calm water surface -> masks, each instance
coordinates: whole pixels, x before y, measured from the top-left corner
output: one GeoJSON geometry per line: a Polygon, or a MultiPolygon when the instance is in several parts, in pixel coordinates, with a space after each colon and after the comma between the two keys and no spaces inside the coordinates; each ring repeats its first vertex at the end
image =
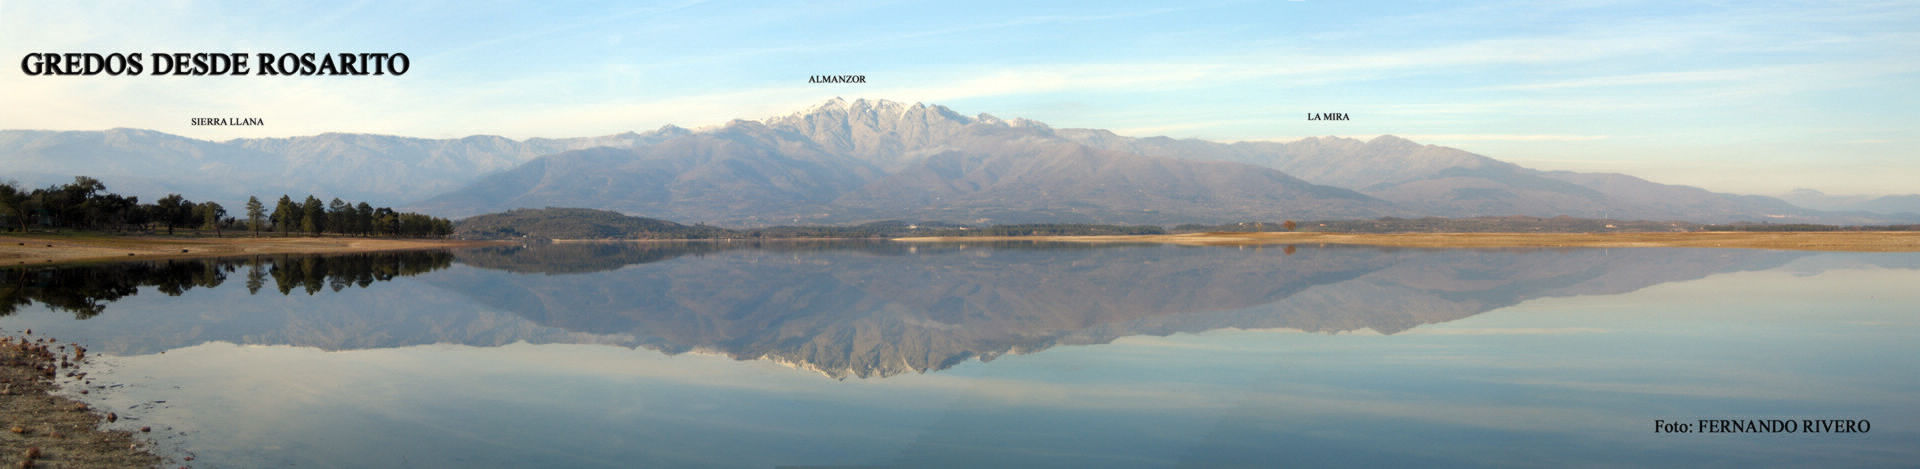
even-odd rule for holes
{"type": "Polygon", "coordinates": [[[888,243],[710,244],[567,244],[430,253],[258,258],[0,270],[0,328],[86,344],[95,358],[87,400],[123,416],[117,427],[153,426],[160,447],[201,467],[777,467],[782,466],[1039,467],[1746,465],[1911,467],[1920,455],[1920,255],[1686,249],[1426,250],[1302,246],[1265,248],[1003,244],[914,246],[888,243]],[[1654,419],[1869,419],[1868,433],[1655,434],[1654,419]]]}

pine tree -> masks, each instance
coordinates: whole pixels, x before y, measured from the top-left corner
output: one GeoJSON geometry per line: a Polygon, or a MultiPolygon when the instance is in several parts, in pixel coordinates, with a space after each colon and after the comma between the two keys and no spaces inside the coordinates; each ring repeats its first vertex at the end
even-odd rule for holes
{"type": "Polygon", "coordinates": [[[298,213],[299,209],[292,201],[289,196],[283,194],[277,203],[272,216],[272,220],[277,230],[284,236],[288,234],[298,223],[297,221],[300,217],[298,213]]]}
{"type": "Polygon", "coordinates": [[[327,217],[323,203],[316,197],[309,195],[302,204],[302,229],[311,235],[319,236],[326,227],[327,217]]]}
{"type": "Polygon", "coordinates": [[[254,236],[258,236],[265,217],[265,211],[262,203],[256,196],[250,196],[245,206],[248,223],[248,227],[252,232],[254,236]]]}
{"type": "Polygon", "coordinates": [[[355,208],[354,214],[355,216],[355,231],[363,236],[371,236],[374,213],[374,208],[369,204],[365,202],[361,202],[355,208]]]}
{"type": "Polygon", "coordinates": [[[328,205],[328,221],[327,228],[333,231],[344,235],[350,233],[352,225],[352,221],[349,215],[351,207],[349,204],[338,198],[334,198],[328,205]]]}

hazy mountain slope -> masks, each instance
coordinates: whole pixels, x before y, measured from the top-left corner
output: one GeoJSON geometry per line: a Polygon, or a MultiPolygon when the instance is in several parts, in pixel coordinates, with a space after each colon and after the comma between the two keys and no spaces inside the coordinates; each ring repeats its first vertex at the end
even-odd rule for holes
{"type": "Polygon", "coordinates": [[[1290,142],[1241,142],[1228,144],[1192,139],[1174,139],[1166,137],[1131,138],[1096,129],[1059,129],[1054,132],[1064,138],[1102,148],[1152,156],[1240,162],[1273,168],[1314,183],[1357,189],[1384,184],[1392,184],[1428,177],[1443,171],[1460,168],[1513,167],[1517,166],[1457,149],[1419,144],[1394,136],[1381,136],[1368,141],[1334,137],[1312,137],[1290,142]]]}
{"type": "Polygon", "coordinates": [[[1582,173],[1562,171],[1544,172],[1546,177],[1569,182],[1593,189],[1605,195],[1607,204],[1598,208],[1615,218],[1672,219],[1710,222],[1748,220],[1754,221],[1774,219],[1803,221],[1823,217],[1817,211],[1801,208],[1775,198],[1746,195],[1721,194],[1690,186],[1661,184],[1626,175],[1610,173],[1582,173]]]}
{"type": "Polygon", "coordinates": [[[1893,195],[1877,197],[1857,205],[1852,209],[1878,213],[1894,213],[1910,215],[1920,214],[1920,194],[1907,194],[1905,195],[1893,195]]]}
{"type": "Polygon", "coordinates": [[[1867,212],[1881,214],[1904,214],[1910,217],[1920,217],[1920,194],[1891,195],[1883,196],[1861,196],[1831,195],[1815,190],[1803,188],[1788,192],[1778,198],[1798,206],[1818,210],[1867,212]]]}
{"type": "Polygon", "coordinates": [[[1382,136],[1366,141],[1334,137],[1309,138],[1291,142],[1243,142],[1230,144],[1160,137],[1132,138],[1092,129],[1063,129],[1055,132],[1062,137],[1106,149],[1173,158],[1236,161],[1275,168],[1310,182],[1348,188],[1430,215],[1457,216],[1507,215],[1600,217],[1711,222],[1776,220],[1793,221],[1856,222],[1858,218],[1815,213],[1772,198],[1715,193],[1693,187],[1660,184],[1620,174],[1555,172],[1534,170],[1456,149],[1415,143],[1395,136],[1382,136]]]}
{"type": "Polygon", "coordinates": [[[757,122],[737,121],[717,131],[683,136],[650,146],[630,149],[598,148],[544,156],[508,171],[491,175],[462,189],[415,204],[415,208],[452,216],[464,216],[516,208],[559,207],[590,207],[682,221],[735,221],[748,223],[774,215],[810,214],[840,195],[881,174],[862,161],[822,151],[817,145],[794,134],[773,130],[757,122]]]}
{"type": "Polygon", "coordinates": [[[1217,222],[1250,218],[1288,218],[1409,214],[1384,202],[1347,190],[1310,184],[1269,169],[1228,162],[1202,162],[1150,157],[1097,149],[1055,137],[1047,127],[1027,121],[1007,121],[984,115],[970,119],[939,106],[835,100],[802,113],[759,122],[741,121],[638,149],[594,149],[547,156],[412,207],[455,217],[518,208],[558,206],[599,208],[680,221],[746,225],[851,222],[890,218],[949,221],[1146,223],[1217,222]]]}
{"type": "Polygon", "coordinates": [[[285,181],[277,181],[283,174],[275,156],[246,148],[140,129],[112,129],[103,131],[50,131],[10,130],[0,131],[0,159],[6,163],[0,178],[13,179],[31,188],[69,182],[78,174],[104,179],[115,192],[139,195],[148,200],[168,192],[206,194],[201,197],[230,196],[232,183],[213,188],[213,175],[228,180],[259,180],[263,187],[283,187],[285,181]]]}
{"type": "Polygon", "coordinates": [[[1307,183],[1276,171],[1227,162],[1194,162],[1099,150],[1063,141],[1001,140],[974,138],[958,149],[939,153],[837,200],[840,205],[870,209],[879,214],[914,214],[927,219],[968,220],[987,218],[1005,222],[1086,222],[1166,223],[1343,216],[1374,216],[1399,212],[1385,203],[1351,191],[1307,183]]]}
{"type": "Polygon", "coordinates": [[[487,173],[508,169],[540,155],[596,146],[638,147],[689,132],[674,126],[643,134],[631,133],[591,138],[513,140],[494,136],[475,136],[457,139],[430,139],[377,135],[332,133],[304,137],[248,139],[213,142],[146,130],[64,131],[0,130],[0,156],[7,164],[4,176],[34,187],[70,181],[73,175],[88,175],[104,180],[113,190],[151,200],[167,193],[181,193],[195,200],[240,200],[250,195],[309,194],[395,205],[450,191],[487,173]]]}

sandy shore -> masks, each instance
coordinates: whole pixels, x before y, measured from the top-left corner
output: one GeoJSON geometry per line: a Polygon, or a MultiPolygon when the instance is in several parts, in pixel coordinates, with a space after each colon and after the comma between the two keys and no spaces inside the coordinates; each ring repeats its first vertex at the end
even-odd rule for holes
{"type": "Polygon", "coordinates": [[[163,460],[145,449],[148,445],[135,438],[131,431],[99,429],[101,425],[116,418],[90,408],[83,403],[53,394],[56,377],[65,375],[73,379],[85,379],[72,369],[85,359],[84,352],[74,346],[23,332],[0,338],[0,460],[8,467],[154,467],[163,460]]]}
{"type": "Polygon", "coordinates": [[[1215,232],[1168,235],[966,237],[914,237],[893,239],[902,242],[954,242],[1033,241],[1101,243],[1156,243],[1211,246],[1329,244],[1438,248],[1577,247],[1671,247],[1883,252],[1920,252],[1920,232],[1697,232],[1675,233],[1421,233],[1387,234],[1290,232],[1215,232]]]}
{"type": "Polygon", "coordinates": [[[26,235],[0,235],[0,266],[34,264],[55,264],[100,261],[134,260],[267,254],[322,254],[431,249],[491,245],[504,243],[495,241],[474,241],[313,237],[282,238],[278,237],[237,237],[215,238],[150,236],[70,235],[30,234],[26,235]]]}

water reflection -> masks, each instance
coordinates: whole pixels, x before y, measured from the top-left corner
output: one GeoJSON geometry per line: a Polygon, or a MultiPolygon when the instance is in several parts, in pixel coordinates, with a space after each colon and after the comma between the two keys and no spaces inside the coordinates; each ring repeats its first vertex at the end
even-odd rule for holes
{"type": "Polygon", "coordinates": [[[270,281],[283,296],[300,289],[310,295],[328,289],[336,293],[349,286],[366,287],[375,281],[387,281],[399,276],[410,276],[451,266],[453,257],[450,253],[429,251],[321,256],[272,255],[228,258],[126,262],[72,267],[32,267],[0,269],[0,316],[10,315],[23,307],[38,303],[54,310],[72,312],[76,319],[87,319],[103,313],[107,304],[138,293],[140,288],[147,287],[165,295],[177,297],[195,288],[215,288],[226,282],[230,275],[245,275],[248,293],[257,293],[270,281]]]}
{"type": "Polygon", "coordinates": [[[631,336],[642,346],[671,354],[699,351],[786,363],[838,378],[884,376],[943,369],[974,358],[987,361],[1009,353],[1029,353],[1058,345],[1105,343],[1119,337],[1234,328],[1283,328],[1319,332],[1369,330],[1391,334],[1428,324],[1458,319],[1533,298],[1625,292],[1664,282],[1699,278],[1713,273],[1770,268],[1803,255],[1789,252],[1706,250],[1416,250],[1338,247],[1286,250],[1069,244],[923,245],[876,243],[702,245],[617,244],[555,245],[459,253],[462,263],[534,272],[542,265],[574,265],[574,259],[631,260],[624,269],[605,264],[595,274],[533,277],[483,270],[456,270],[422,280],[544,325],[571,331],[631,336]],[[697,261],[674,262],[679,255],[697,256],[697,261]]]}
{"type": "Polygon", "coordinates": [[[1292,250],[1022,243],[913,245],[882,242],[704,243],[579,243],[343,256],[266,256],[236,259],[188,260],[8,271],[0,295],[9,311],[36,301],[87,320],[85,327],[49,322],[38,327],[71,335],[111,354],[150,353],[212,341],[310,346],[335,350],[445,343],[490,346],[514,342],[615,344],[672,353],[701,352],[787,364],[836,378],[888,376],[945,369],[975,358],[982,361],[1064,345],[1109,343],[1117,338],[1227,329],[1295,329],[1314,332],[1372,331],[1387,334],[1473,315],[1535,298],[1617,293],[1724,272],[1772,268],[1806,255],[1798,252],[1662,249],[1610,250],[1431,250],[1319,247],[1292,250]],[[144,286],[173,297],[125,314],[100,315],[108,303],[132,295],[144,286]],[[257,296],[262,290],[305,294],[276,301],[257,296]],[[370,288],[377,283],[416,275],[402,288],[370,288]],[[245,290],[219,288],[230,276],[246,278],[245,290]],[[353,295],[310,295],[359,288],[353,295]],[[216,291],[181,297],[195,287],[216,291]]]}
{"type": "Polygon", "coordinates": [[[1913,369],[1920,255],[1664,249],[1598,250],[1417,250],[1302,246],[1294,250],[1136,246],[648,243],[525,246],[444,253],[416,262],[298,257],[88,267],[73,271],[2,271],[14,310],[0,325],[85,343],[102,354],[87,371],[104,385],[83,396],[94,407],[119,413],[121,429],[155,426],[151,437],[217,467],[775,467],[785,465],[932,467],[1608,466],[1688,465],[1911,466],[1920,435],[1901,423],[1920,419],[1920,375],[1887,371],[1913,369]],[[1871,434],[1653,434],[1652,419],[1865,418],[1876,424],[1871,434]],[[77,286],[117,276],[134,286],[79,302],[48,293],[53,277],[77,286]],[[848,379],[825,379],[775,362],[848,379]],[[96,306],[78,320],[71,304],[96,306]],[[127,272],[173,272],[144,280],[127,272]]]}

